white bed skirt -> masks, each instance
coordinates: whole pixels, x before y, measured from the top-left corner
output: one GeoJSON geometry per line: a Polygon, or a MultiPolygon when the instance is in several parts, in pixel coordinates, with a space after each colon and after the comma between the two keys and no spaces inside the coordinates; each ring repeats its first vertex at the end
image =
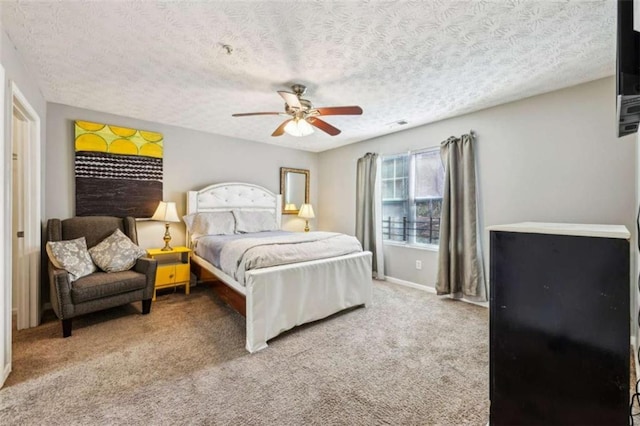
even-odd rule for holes
{"type": "Polygon", "coordinates": [[[370,305],[372,299],[371,252],[361,252],[342,256],[248,271],[245,276],[245,287],[241,286],[227,275],[202,258],[194,255],[194,261],[207,269],[223,281],[246,297],[246,349],[252,353],[267,347],[268,340],[293,327],[324,318],[342,310],[359,305],[370,305]]]}

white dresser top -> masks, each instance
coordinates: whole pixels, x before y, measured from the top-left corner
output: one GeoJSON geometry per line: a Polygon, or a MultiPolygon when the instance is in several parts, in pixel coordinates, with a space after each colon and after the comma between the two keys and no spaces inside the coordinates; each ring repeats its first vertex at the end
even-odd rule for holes
{"type": "Polygon", "coordinates": [[[499,225],[493,225],[486,228],[490,231],[519,232],[524,233],[553,234],[562,235],[613,238],[624,239],[630,239],[630,234],[626,227],[622,225],[577,224],[565,223],[522,222],[522,223],[499,225]]]}

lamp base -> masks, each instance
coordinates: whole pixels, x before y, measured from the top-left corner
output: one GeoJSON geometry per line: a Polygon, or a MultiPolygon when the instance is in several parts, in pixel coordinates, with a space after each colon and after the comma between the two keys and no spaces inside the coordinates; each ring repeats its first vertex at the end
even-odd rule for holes
{"type": "Polygon", "coordinates": [[[172,251],[173,249],[169,244],[172,238],[171,237],[169,230],[170,225],[169,223],[165,223],[165,233],[163,239],[165,243],[165,246],[160,250],[163,251],[172,251]]]}
{"type": "Polygon", "coordinates": [[[308,220],[304,221],[306,222],[304,230],[305,232],[309,232],[310,230],[308,220]]]}

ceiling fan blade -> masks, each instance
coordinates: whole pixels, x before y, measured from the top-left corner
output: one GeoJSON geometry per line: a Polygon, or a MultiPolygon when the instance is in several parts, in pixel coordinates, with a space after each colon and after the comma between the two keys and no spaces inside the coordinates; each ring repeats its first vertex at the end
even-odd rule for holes
{"type": "Polygon", "coordinates": [[[284,91],[278,91],[278,93],[285,101],[290,107],[295,108],[301,109],[303,107],[302,106],[296,94],[284,91]]]}
{"type": "Polygon", "coordinates": [[[324,107],[314,109],[318,111],[319,115],[361,115],[363,112],[362,108],[358,106],[343,106],[339,107],[324,107]]]}
{"type": "Polygon", "coordinates": [[[272,134],[271,136],[275,137],[280,136],[284,134],[284,130],[285,126],[293,119],[290,119],[286,120],[282,123],[280,125],[272,134]]]}
{"type": "Polygon", "coordinates": [[[341,133],[341,131],[328,123],[316,117],[310,117],[306,119],[309,123],[316,127],[332,136],[335,136],[341,133]]]}
{"type": "Polygon", "coordinates": [[[278,112],[256,112],[254,113],[240,113],[232,114],[233,117],[252,116],[259,115],[279,115],[282,113],[278,112]]]}

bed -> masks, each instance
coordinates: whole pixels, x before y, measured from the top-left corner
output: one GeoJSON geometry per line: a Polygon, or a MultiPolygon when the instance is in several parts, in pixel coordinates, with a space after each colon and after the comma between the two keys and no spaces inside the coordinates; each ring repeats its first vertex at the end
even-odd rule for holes
{"type": "MultiPolygon", "coordinates": [[[[246,318],[246,349],[252,353],[266,348],[268,340],[294,327],[324,318],[351,307],[370,305],[372,296],[372,253],[363,251],[324,258],[244,270],[241,283],[233,273],[225,273],[215,261],[206,259],[202,250],[198,249],[198,240],[187,231],[187,240],[193,249],[192,263],[194,271],[201,281],[215,281],[213,287],[223,300],[246,318]]],[[[281,196],[257,185],[242,183],[222,183],[208,186],[198,191],[188,191],[187,196],[187,215],[210,212],[267,212],[273,215],[279,228],[281,221],[281,196]]],[[[303,234],[297,233],[286,238],[305,238],[303,234]]],[[[333,236],[321,235],[321,237],[333,238],[333,236]]]]}

